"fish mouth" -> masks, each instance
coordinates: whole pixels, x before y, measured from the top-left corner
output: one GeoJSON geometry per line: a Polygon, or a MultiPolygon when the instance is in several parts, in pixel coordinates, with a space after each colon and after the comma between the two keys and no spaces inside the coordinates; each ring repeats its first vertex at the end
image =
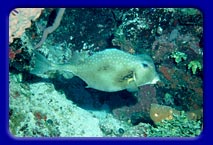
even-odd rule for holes
{"type": "Polygon", "coordinates": [[[157,84],[158,81],[159,83],[160,79],[158,75],[156,75],[153,79],[153,80],[144,84],[144,85],[151,84],[157,84]]]}
{"type": "Polygon", "coordinates": [[[156,75],[156,77],[152,80],[151,84],[156,84],[159,80],[160,82],[160,79],[158,75],[156,75]]]}

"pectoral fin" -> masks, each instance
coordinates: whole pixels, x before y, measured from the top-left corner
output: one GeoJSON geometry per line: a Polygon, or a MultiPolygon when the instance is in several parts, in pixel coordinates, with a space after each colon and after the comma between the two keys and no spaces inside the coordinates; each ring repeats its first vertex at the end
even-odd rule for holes
{"type": "Polygon", "coordinates": [[[131,92],[135,92],[138,91],[138,87],[135,82],[136,80],[136,79],[134,72],[132,78],[127,79],[127,85],[128,83],[127,87],[127,91],[131,92]]]}

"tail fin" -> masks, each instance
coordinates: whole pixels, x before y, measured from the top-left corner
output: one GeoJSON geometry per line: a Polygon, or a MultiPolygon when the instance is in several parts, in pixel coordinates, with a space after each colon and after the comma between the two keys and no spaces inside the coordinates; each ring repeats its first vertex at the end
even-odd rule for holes
{"type": "Polygon", "coordinates": [[[53,70],[54,70],[54,64],[52,64],[49,60],[48,62],[47,58],[38,52],[36,51],[32,52],[34,53],[34,59],[32,59],[32,67],[30,71],[30,73],[35,74],[35,75],[42,74],[48,71],[53,70]]]}

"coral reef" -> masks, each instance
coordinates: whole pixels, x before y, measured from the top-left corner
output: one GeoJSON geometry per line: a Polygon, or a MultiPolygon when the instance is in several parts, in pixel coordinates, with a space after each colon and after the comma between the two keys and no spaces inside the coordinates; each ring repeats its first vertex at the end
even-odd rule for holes
{"type": "Polygon", "coordinates": [[[31,21],[34,21],[41,15],[43,8],[18,8],[13,10],[12,10],[9,17],[9,43],[12,43],[15,38],[20,38],[25,31],[25,29],[30,27],[31,25],[31,21]]]}
{"type": "Polygon", "coordinates": [[[80,108],[67,99],[65,95],[60,93],[55,90],[52,84],[43,82],[31,84],[20,84],[15,81],[16,75],[10,74],[10,119],[9,121],[11,134],[17,137],[79,137],[92,137],[102,136],[102,132],[99,127],[99,120],[92,114],[83,109],[80,108]]]}
{"type": "Polygon", "coordinates": [[[185,53],[179,52],[173,52],[171,55],[172,58],[174,58],[176,63],[178,63],[182,61],[182,60],[186,60],[187,59],[187,55],[185,53]]]}
{"type": "Polygon", "coordinates": [[[150,113],[150,117],[153,121],[156,124],[162,121],[163,120],[172,120],[173,118],[173,114],[178,115],[180,114],[179,111],[176,110],[171,108],[172,107],[166,106],[164,106],[156,104],[151,104],[150,113]]]}
{"type": "MultiPolygon", "coordinates": [[[[156,125],[157,124],[162,123],[163,120],[172,120],[174,119],[174,115],[176,116],[180,116],[181,112],[182,111],[179,111],[171,107],[163,105],[155,104],[151,104],[151,107],[149,113],[150,111],[150,117],[156,125]]],[[[200,109],[191,111],[185,113],[187,119],[192,120],[198,120],[203,118],[203,113],[202,109],[200,109]]]]}
{"type": "Polygon", "coordinates": [[[137,124],[142,121],[145,122],[149,122],[151,121],[149,115],[150,108],[151,104],[156,103],[157,103],[156,90],[154,86],[152,85],[146,85],[141,87],[140,88],[138,94],[136,95],[137,101],[137,103],[133,105],[129,106],[119,107],[121,108],[115,108],[113,111],[114,116],[117,118],[131,122],[133,124],[137,124]]]}
{"type": "Polygon", "coordinates": [[[164,120],[155,127],[152,127],[152,126],[148,129],[146,129],[146,133],[148,137],[196,137],[200,135],[202,131],[202,126],[201,121],[192,120],[188,119],[185,113],[183,112],[181,112],[180,115],[178,115],[174,114],[173,117],[175,119],[169,120],[164,120]]]}
{"type": "Polygon", "coordinates": [[[200,62],[198,61],[191,61],[188,65],[188,69],[191,69],[193,74],[197,74],[195,73],[199,70],[202,70],[202,67],[200,62]]]}
{"type": "Polygon", "coordinates": [[[135,137],[192,137],[197,136],[201,133],[203,124],[203,31],[203,17],[201,12],[197,9],[187,8],[66,8],[58,27],[48,35],[39,47],[35,49],[35,47],[40,41],[46,28],[53,26],[60,9],[52,8],[46,8],[42,9],[37,9],[37,13],[28,13],[34,15],[31,17],[21,17],[27,14],[21,12],[27,10],[33,11],[36,9],[18,9],[18,14],[16,9],[12,11],[10,19],[10,30],[14,35],[10,34],[8,55],[9,59],[9,129],[12,135],[18,137],[135,137]],[[116,48],[134,55],[146,54],[151,56],[156,67],[156,70],[160,77],[160,81],[154,85],[149,85],[141,86],[136,93],[130,93],[126,91],[110,92],[104,92],[89,88],[85,82],[69,73],[54,71],[37,76],[30,74],[29,70],[33,67],[34,51],[38,51],[43,55],[52,63],[60,64],[71,63],[77,60],[76,54],[82,54],[81,59],[108,48],[116,48]],[[27,24],[20,29],[19,33],[15,33],[18,29],[14,22],[20,18],[19,24],[27,24]]]}

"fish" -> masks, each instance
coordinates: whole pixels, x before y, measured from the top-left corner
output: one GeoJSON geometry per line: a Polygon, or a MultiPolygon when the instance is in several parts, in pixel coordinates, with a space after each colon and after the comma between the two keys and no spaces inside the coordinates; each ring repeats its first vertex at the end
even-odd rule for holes
{"type": "Polygon", "coordinates": [[[145,54],[137,55],[133,55],[118,49],[114,48],[108,49],[102,51],[96,52],[93,54],[80,61],[76,61],[76,63],[70,62],[71,63],[61,64],[51,63],[47,58],[40,53],[35,51],[35,57],[33,65],[29,73],[36,74],[34,75],[44,73],[48,71],[62,71],[71,73],[76,76],[83,80],[87,84],[86,88],[91,88],[102,91],[109,92],[114,92],[124,90],[126,90],[130,92],[134,92],[138,90],[138,87],[148,84],[155,84],[159,81],[159,77],[156,71],[155,66],[151,57],[145,54]]]}

